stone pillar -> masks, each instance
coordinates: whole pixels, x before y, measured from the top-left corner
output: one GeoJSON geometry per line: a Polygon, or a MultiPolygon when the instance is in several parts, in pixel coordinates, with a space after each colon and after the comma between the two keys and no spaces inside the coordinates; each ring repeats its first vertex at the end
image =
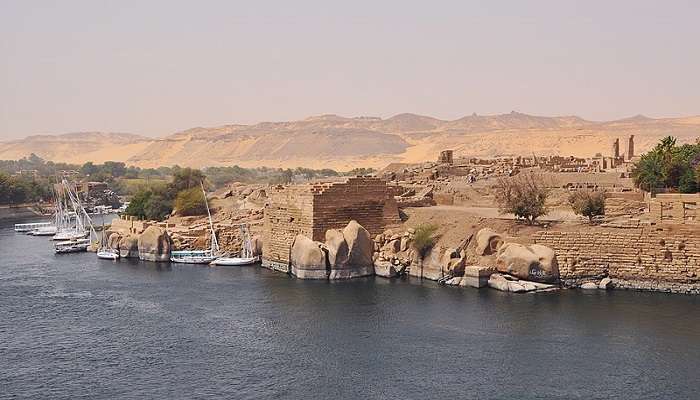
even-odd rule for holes
{"type": "Polygon", "coordinates": [[[612,149],[611,154],[612,152],[612,157],[615,159],[619,158],[619,139],[615,139],[612,145],[612,149]]]}
{"type": "Polygon", "coordinates": [[[634,156],[634,135],[630,135],[628,143],[628,149],[627,153],[628,155],[628,159],[631,160],[634,156]]]}

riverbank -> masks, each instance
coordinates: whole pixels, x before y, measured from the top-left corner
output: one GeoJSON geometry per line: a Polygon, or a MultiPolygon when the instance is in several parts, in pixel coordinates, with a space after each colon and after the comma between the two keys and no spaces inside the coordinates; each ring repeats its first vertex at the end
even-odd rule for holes
{"type": "Polygon", "coordinates": [[[17,205],[13,206],[7,205],[0,205],[0,221],[4,222],[11,221],[34,218],[42,216],[35,208],[35,204],[25,204],[21,205],[17,205]]]}

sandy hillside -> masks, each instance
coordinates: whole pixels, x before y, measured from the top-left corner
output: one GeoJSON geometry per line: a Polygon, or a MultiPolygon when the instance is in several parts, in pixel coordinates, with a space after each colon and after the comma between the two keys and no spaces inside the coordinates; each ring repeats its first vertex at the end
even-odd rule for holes
{"type": "Polygon", "coordinates": [[[454,149],[457,156],[488,157],[510,155],[569,155],[588,157],[598,153],[609,154],[612,141],[619,137],[621,152],[626,152],[628,135],[635,135],[635,151],[639,154],[651,148],[664,136],[673,135],[682,143],[696,141],[700,136],[700,116],[654,119],[641,116],[606,122],[588,121],[575,116],[553,117],[534,116],[513,112],[508,114],[488,116],[471,115],[451,121],[410,114],[400,114],[387,119],[368,117],[347,118],[334,115],[324,115],[291,122],[266,122],[253,125],[228,125],[210,128],[194,128],[156,139],[124,134],[82,133],[52,136],[42,135],[11,142],[0,143],[0,159],[15,159],[34,153],[48,160],[74,162],[116,160],[143,167],[152,167],[175,164],[196,167],[234,165],[247,166],[334,168],[344,170],[360,167],[380,168],[392,162],[419,162],[435,159],[441,150],[454,149]]]}

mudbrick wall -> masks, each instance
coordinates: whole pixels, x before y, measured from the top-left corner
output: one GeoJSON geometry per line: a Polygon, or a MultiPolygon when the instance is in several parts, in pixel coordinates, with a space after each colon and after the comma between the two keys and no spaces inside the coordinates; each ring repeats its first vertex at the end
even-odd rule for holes
{"type": "Polygon", "coordinates": [[[650,229],[623,230],[596,230],[571,232],[541,231],[535,235],[535,242],[551,247],[555,250],[562,281],[567,285],[575,285],[582,282],[599,279],[607,276],[613,279],[615,287],[626,289],[652,290],[681,293],[700,293],[700,237],[696,231],[678,232],[672,234],[650,229]]]}
{"type": "Polygon", "coordinates": [[[353,177],[342,182],[320,183],[292,186],[268,193],[268,203],[265,209],[263,241],[263,265],[276,269],[285,270],[289,262],[289,252],[295,236],[302,234],[316,241],[325,241],[326,230],[344,228],[350,220],[355,220],[373,235],[383,232],[386,226],[400,223],[397,205],[385,181],[374,177],[353,177]]]}

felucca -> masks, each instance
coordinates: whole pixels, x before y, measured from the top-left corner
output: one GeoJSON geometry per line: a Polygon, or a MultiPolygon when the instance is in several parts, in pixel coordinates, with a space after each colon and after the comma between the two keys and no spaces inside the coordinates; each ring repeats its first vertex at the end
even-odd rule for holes
{"type": "Polygon", "coordinates": [[[200,182],[208,217],[211,239],[211,248],[207,250],[195,250],[173,251],[171,253],[171,262],[177,263],[198,264],[208,264],[217,259],[218,258],[219,248],[208,203],[206,193],[202,182],[200,182]]]}

